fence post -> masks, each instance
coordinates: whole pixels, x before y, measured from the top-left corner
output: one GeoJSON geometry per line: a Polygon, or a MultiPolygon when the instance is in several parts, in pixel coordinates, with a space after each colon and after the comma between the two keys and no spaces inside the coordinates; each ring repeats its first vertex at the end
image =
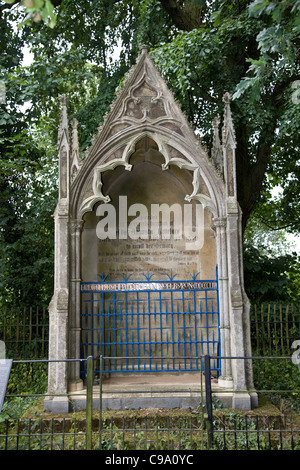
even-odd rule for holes
{"type": "Polygon", "coordinates": [[[213,417],[212,404],[211,381],[210,356],[209,355],[205,355],[205,385],[206,403],[206,407],[208,419],[207,423],[208,429],[208,447],[211,448],[213,443],[213,417]]]}
{"type": "Polygon", "coordinates": [[[92,450],[92,421],[93,399],[93,357],[89,356],[87,359],[87,384],[86,407],[86,450],[92,450]]]}

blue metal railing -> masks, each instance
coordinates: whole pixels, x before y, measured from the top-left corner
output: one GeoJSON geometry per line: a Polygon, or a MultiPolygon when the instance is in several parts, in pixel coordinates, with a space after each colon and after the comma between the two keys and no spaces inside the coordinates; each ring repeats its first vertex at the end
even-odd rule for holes
{"type": "MultiPolygon", "coordinates": [[[[112,357],[105,361],[105,373],[183,371],[201,371],[200,357],[208,353],[211,357],[220,355],[218,276],[216,269],[216,280],[197,280],[198,274],[191,275],[191,280],[175,280],[176,276],[171,273],[166,280],[152,281],[153,275],[145,274],[145,281],[130,281],[131,275],[124,275],[121,282],[107,282],[107,276],[101,276],[99,282],[81,282],[82,307],[81,329],[82,333],[81,344],[82,357],[112,357]]],[[[212,369],[220,373],[220,360],[212,360],[212,369]]]]}

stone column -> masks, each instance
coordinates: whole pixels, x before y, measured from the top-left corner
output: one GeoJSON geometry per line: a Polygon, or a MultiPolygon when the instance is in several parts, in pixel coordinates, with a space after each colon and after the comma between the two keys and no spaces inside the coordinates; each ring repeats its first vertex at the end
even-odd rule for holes
{"type": "MultiPolygon", "coordinates": [[[[231,350],[232,356],[237,358],[246,356],[245,343],[245,311],[244,298],[242,290],[243,286],[242,280],[243,274],[243,267],[241,263],[240,242],[241,233],[240,214],[239,206],[236,200],[232,198],[228,203],[228,250],[230,262],[230,313],[231,335],[231,350]]],[[[236,409],[251,409],[251,400],[248,392],[246,368],[246,359],[232,359],[232,368],[235,393],[233,397],[233,407],[236,409]]]]}
{"type": "MultiPolygon", "coordinates": [[[[69,334],[70,354],[70,358],[75,359],[80,359],[81,323],[81,296],[80,292],[81,272],[81,234],[84,221],[72,218],[70,231],[71,239],[71,270],[70,291],[71,293],[69,319],[70,317],[69,334]]],[[[80,378],[80,362],[70,362],[69,385],[69,391],[74,391],[83,389],[83,382],[80,378]]]]}
{"type": "Polygon", "coordinates": [[[67,107],[67,99],[65,95],[61,95],[60,100],[62,105],[60,126],[58,132],[59,176],[59,200],[54,214],[55,224],[54,293],[49,306],[49,325],[50,329],[49,342],[49,357],[48,390],[49,395],[45,401],[45,409],[60,413],[69,411],[69,402],[67,394],[68,372],[68,325],[69,303],[69,271],[70,245],[69,226],[70,166],[70,152],[67,107]]]}
{"type": "Polygon", "coordinates": [[[249,311],[244,288],[243,278],[244,274],[243,269],[242,237],[241,218],[241,211],[237,200],[236,151],[237,146],[234,126],[230,108],[231,96],[229,93],[225,93],[223,99],[225,104],[223,129],[222,134],[222,142],[224,166],[225,198],[227,205],[227,228],[226,232],[227,240],[228,271],[229,307],[230,339],[230,345],[233,383],[235,392],[233,396],[233,408],[238,409],[251,409],[251,399],[248,392],[247,369],[247,363],[245,358],[249,349],[245,347],[246,343],[247,326],[249,323],[249,311]]]}
{"type": "MultiPolygon", "coordinates": [[[[221,352],[221,356],[226,357],[231,357],[230,336],[229,304],[229,293],[228,284],[229,280],[228,275],[228,258],[227,251],[226,228],[227,221],[225,216],[213,220],[216,233],[217,248],[218,270],[219,292],[220,320],[221,352]]],[[[221,359],[221,375],[218,380],[219,385],[228,388],[233,388],[231,365],[231,359],[221,359]]]]}
{"type": "Polygon", "coordinates": [[[48,393],[49,395],[45,401],[45,409],[58,413],[63,412],[68,412],[69,408],[69,403],[67,395],[67,375],[68,365],[65,360],[68,358],[68,321],[69,299],[69,274],[68,270],[69,256],[69,218],[67,206],[60,202],[57,207],[55,213],[55,287],[53,296],[49,306],[49,322],[50,326],[49,341],[49,360],[54,362],[49,362],[48,379],[48,393]]]}

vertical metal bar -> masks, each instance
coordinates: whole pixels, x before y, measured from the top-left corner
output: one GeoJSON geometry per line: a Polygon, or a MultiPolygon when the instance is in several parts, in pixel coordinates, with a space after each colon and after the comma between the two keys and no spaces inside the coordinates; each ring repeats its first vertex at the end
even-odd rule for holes
{"type": "MultiPolygon", "coordinates": [[[[159,311],[160,330],[161,352],[161,370],[165,369],[164,368],[164,361],[163,356],[164,350],[163,331],[163,320],[161,308],[161,291],[159,291],[159,306],[160,304],[159,311]]],[[[166,349],[165,349],[168,355],[168,345],[166,345],[166,349]]],[[[167,342],[167,335],[166,337],[166,344],[167,342]]],[[[166,325],[167,327],[167,323],[166,321],[166,325]]],[[[167,333],[167,330],[166,331],[167,333]]],[[[167,363],[168,365],[168,362],[167,363]]]]}
{"type": "Polygon", "coordinates": [[[268,438],[269,450],[272,450],[271,441],[271,437],[270,426],[269,417],[268,419],[268,438]]]}
{"type": "Polygon", "coordinates": [[[29,418],[28,427],[28,450],[32,450],[30,449],[31,441],[31,418],[29,418]]]}
{"type": "Polygon", "coordinates": [[[152,362],[151,358],[152,352],[152,348],[151,329],[151,306],[150,291],[148,291],[148,331],[148,335],[149,353],[149,369],[151,372],[152,368],[152,362]]]}
{"type": "Polygon", "coordinates": [[[205,305],[206,313],[205,311],[206,325],[206,341],[207,349],[206,353],[208,356],[210,352],[209,347],[209,335],[208,318],[208,313],[207,290],[205,290],[205,305]]]}
{"type": "Polygon", "coordinates": [[[279,430],[280,446],[280,450],[283,450],[282,432],[281,417],[279,414],[278,419],[279,424],[278,428],[279,426],[279,430]]]}
{"type": "Polygon", "coordinates": [[[36,315],[36,339],[35,337],[36,344],[35,342],[36,346],[36,353],[37,355],[38,347],[38,341],[37,341],[40,337],[38,333],[39,319],[39,310],[37,306],[36,315]]]}
{"type": "MultiPolygon", "coordinates": [[[[26,338],[26,320],[27,316],[26,307],[24,307],[23,312],[23,340],[22,353],[24,354],[26,338]]],[[[5,342],[5,337],[4,340],[5,342]]]]}
{"type": "Polygon", "coordinates": [[[30,307],[30,312],[29,319],[30,317],[29,323],[30,321],[29,326],[29,344],[31,343],[32,339],[32,325],[33,327],[32,322],[32,307],[30,307]]]}
{"type": "MultiPolygon", "coordinates": [[[[74,426],[73,430],[74,428],[73,435],[73,450],[76,450],[76,428],[77,430],[76,425],[76,416],[74,419],[74,426]]],[[[63,436],[65,433],[65,418],[63,418],[63,436]]],[[[64,449],[64,443],[63,445],[63,451],[64,449]]]]}
{"type": "Polygon", "coordinates": [[[188,369],[187,368],[186,359],[187,354],[186,349],[186,317],[187,313],[184,304],[184,295],[185,291],[183,290],[182,289],[183,305],[183,344],[184,366],[184,370],[188,369]]]}
{"type": "Polygon", "coordinates": [[[140,370],[140,324],[139,305],[138,292],[137,290],[136,297],[136,309],[137,327],[137,357],[138,355],[137,368],[139,372],[140,370]]]}
{"type": "MultiPolygon", "coordinates": [[[[171,334],[172,350],[172,367],[174,371],[175,369],[175,333],[174,328],[175,330],[174,323],[174,317],[175,316],[171,315],[171,328],[172,336],[171,334]]],[[[167,301],[166,303],[166,311],[167,309],[167,301]]],[[[167,325],[168,324],[168,320],[167,319],[166,321],[167,325]]],[[[167,318],[167,316],[166,314],[166,320],[167,318]]]]}
{"type": "Polygon", "coordinates": [[[204,412],[203,393],[203,364],[202,359],[201,357],[200,364],[201,364],[200,367],[200,412],[201,432],[201,450],[203,450],[203,445],[204,441],[203,436],[204,438],[204,412]]]}
{"type": "Polygon", "coordinates": [[[260,450],[260,445],[259,430],[259,424],[258,415],[256,415],[256,422],[257,438],[257,450],[260,450]]]}
{"type": "Polygon", "coordinates": [[[9,427],[9,423],[7,418],[5,421],[5,445],[4,450],[8,450],[8,443],[9,427]]]}
{"type": "Polygon", "coordinates": [[[290,350],[289,339],[289,305],[287,305],[286,308],[286,346],[288,352],[290,350]]]}
{"type": "Polygon", "coordinates": [[[268,333],[269,345],[269,352],[271,352],[271,338],[270,323],[271,323],[270,320],[270,309],[271,307],[269,303],[268,305],[268,315],[267,319],[268,317],[267,324],[268,333]]]}
{"type": "Polygon", "coordinates": [[[89,356],[87,359],[87,383],[86,406],[86,450],[92,450],[92,420],[93,398],[93,357],[89,356]]]}
{"type": "Polygon", "coordinates": [[[137,420],[136,416],[134,416],[133,421],[133,450],[137,450],[136,433],[136,420],[137,420]]]}
{"type": "Polygon", "coordinates": [[[16,314],[16,336],[15,334],[16,342],[16,350],[19,351],[19,310],[16,314]]]}
{"type": "Polygon", "coordinates": [[[90,296],[90,347],[87,353],[88,356],[93,354],[93,293],[91,293],[90,296]]]}
{"type": "Polygon", "coordinates": [[[103,370],[103,358],[104,357],[100,356],[99,363],[99,372],[100,370],[99,379],[99,449],[102,450],[102,382],[103,376],[102,378],[103,370]]]}
{"type": "Polygon", "coordinates": [[[281,346],[281,353],[284,354],[284,350],[283,335],[283,324],[282,311],[282,307],[281,303],[279,307],[280,317],[280,330],[281,346]]]}
{"type": "Polygon", "coordinates": [[[148,432],[148,425],[147,416],[145,416],[145,445],[144,443],[145,447],[145,451],[147,448],[148,432]]]}
{"type": "MultiPolygon", "coordinates": [[[[99,301],[97,301],[96,308],[96,326],[97,324],[95,335],[96,350],[95,350],[94,354],[97,358],[100,354],[99,347],[101,348],[101,346],[99,342],[100,341],[99,334],[99,315],[100,317],[99,310],[99,301]]],[[[96,370],[95,371],[96,373],[96,370]]]]}
{"type": "Polygon", "coordinates": [[[211,382],[210,358],[210,356],[209,355],[205,355],[205,385],[206,403],[206,407],[208,418],[208,444],[209,448],[211,448],[213,443],[213,418],[212,403],[211,382]]]}
{"type": "Polygon", "coordinates": [[[19,450],[19,444],[20,428],[20,421],[18,417],[17,420],[17,433],[16,446],[16,450],[19,450]]]}
{"type": "MultiPolygon", "coordinates": [[[[195,339],[195,354],[197,359],[196,360],[196,368],[197,370],[199,366],[198,357],[198,343],[197,324],[197,316],[198,318],[197,311],[196,294],[196,290],[193,290],[194,302],[194,321],[195,339]]],[[[202,370],[202,359],[201,361],[201,372],[202,370]]],[[[201,381],[202,383],[202,378],[201,381]]]]}
{"type": "Polygon", "coordinates": [[[128,320],[127,303],[127,296],[125,292],[125,316],[126,334],[126,371],[128,371],[128,343],[129,339],[128,330],[128,320]]]}
{"type": "Polygon", "coordinates": [[[124,450],[125,448],[125,418],[123,415],[122,424],[122,449],[120,450],[124,450]]]}
{"type": "MultiPolygon", "coordinates": [[[[5,306],[3,314],[3,341],[6,342],[6,321],[7,309],[5,306]]],[[[25,334],[24,337],[25,339],[25,334]]]]}
{"type": "Polygon", "coordinates": [[[260,351],[259,340],[259,334],[258,323],[257,310],[257,306],[255,303],[254,308],[255,325],[256,329],[256,345],[258,353],[260,351]]]}
{"type": "Polygon", "coordinates": [[[105,353],[105,293],[102,293],[101,296],[101,302],[102,306],[101,315],[101,334],[100,338],[101,344],[101,350],[100,355],[104,355],[105,353]]]}
{"type": "MultiPolygon", "coordinates": [[[[145,355],[145,330],[145,303],[143,300],[142,305],[142,315],[143,321],[142,319],[143,325],[142,344],[143,355],[145,355]]],[[[146,369],[146,363],[144,358],[143,362],[144,372],[146,369]]]]}
{"type": "Polygon", "coordinates": [[[43,429],[43,421],[44,420],[40,419],[39,424],[40,424],[39,431],[40,436],[39,443],[39,449],[42,450],[43,444],[42,446],[43,440],[43,435],[42,437],[43,429]]]}
{"type": "MultiPolygon", "coordinates": [[[[220,328],[220,312],[219,293],[219,289],[218,270],[218,264],[216,267],[216,284],[217,290],[216,288],[217,304],[217,318],[218,338],[218,342],[217,355],[219,356],[221,355],[220,350],[221,352],[221,347],[220,328]]],[[[217,363],[218,372],[217,370],[218,378],[221,373],[221,363],[222,359],[218,359],[217,361],[218,365],[217,363]]]]}
{"type": "Polygon", "coordinates": [[[296,330],[295,315],[294,306],[293,302],[291,305],[292,322],[292,327],[295,332],[296,330]]]}
{"type": "Polygon", "coordinates": [[[263,349],[263,353],[265,356],[266,352],[266,348],[265,333],[265,329],[264,312],[264,304],[262,304],[261,307],[261,315],[262,333],[263,349]]]}
{"type": "Polygon", "coordinates": [[[45,308],[43,308],[42,319],[42,358],[44,358],[45,346],[45,308]]]}
{"type": "MultiPolygon", "coordinates": [[[[65,418],[63,418],[62,429],[62,450],[64,450],[65,440],[65,418]]],[[[76,429],[75,421],[74,424],[74,434],[76,429]]],[[[75,444],[74,447],[75,449],[75,444]]]]}
{"type": "Polygon", "coordinates": [[[116,358],[117,354],[117,333],[116,326],[117,328],[116,321],[117,310],[116,305],[116,294],[114,291],[113,296],[113,325],[114,339],[113,354],[115,358],[114,361],[114,369],[116,372],[117,368],[117,362],[116,358]]]}
{"type": "Polygon", "coordinates": [[[237,445],[237,420],[236,415],[233,416],[234,424],[234,450],[238,450],[237,445]]]}

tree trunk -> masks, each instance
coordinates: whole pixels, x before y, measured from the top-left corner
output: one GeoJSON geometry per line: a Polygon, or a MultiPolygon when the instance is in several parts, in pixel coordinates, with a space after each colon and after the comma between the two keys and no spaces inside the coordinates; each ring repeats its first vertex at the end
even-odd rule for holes
{"type": "Polygon", "coordinates": [[[191,2],[180,0],[159,0],[162,6],[168,14],[172,20],[174,24],[178,29],[186,31],[190,31],[201,26],[204,12],[207,8],[206,6],[201,7],[191,2]]]}

